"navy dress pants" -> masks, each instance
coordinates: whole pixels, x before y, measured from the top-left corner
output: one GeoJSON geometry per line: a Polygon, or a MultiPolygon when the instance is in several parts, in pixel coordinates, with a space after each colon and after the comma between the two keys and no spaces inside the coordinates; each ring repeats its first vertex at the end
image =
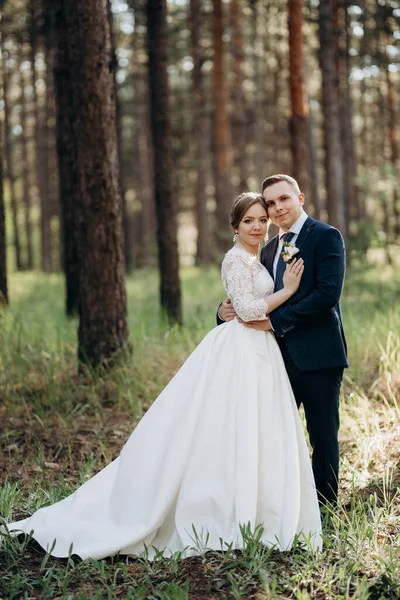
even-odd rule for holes
{"type": "Polygon", "coordinates": [[[312,449],[312,466],[319,499],[321,504],[328,502],[335,504],[337,499],[339,471],[339,446],[338,442],[339,418],[339,399],[340,389],[344,368],[331,368],[314,371],[302,371],[298,369],[291,358],[283,340],[278,340],[298,408],[303,405],[305,413],[308,432],[312,449]]]}

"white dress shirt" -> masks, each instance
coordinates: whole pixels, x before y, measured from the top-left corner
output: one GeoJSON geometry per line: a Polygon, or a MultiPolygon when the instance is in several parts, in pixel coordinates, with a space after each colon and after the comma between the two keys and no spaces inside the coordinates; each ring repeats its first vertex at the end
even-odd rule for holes
{"type": "Polygon", "coordinates": [[[307,213],[303,210],[300,216],[287,232],[281,229],[279,231],[279,241],[277,250],[274,259],[273,266],[273,270],[274,278],[275,280],[276,274],[277,265],[279,258],[280,254],[282,250],[283,243],[282,236],[290,232],[294,233],[294,235],[290,242],[290,243],[295,245],[298,236],[304,224],[308,217],[307,213]]]}

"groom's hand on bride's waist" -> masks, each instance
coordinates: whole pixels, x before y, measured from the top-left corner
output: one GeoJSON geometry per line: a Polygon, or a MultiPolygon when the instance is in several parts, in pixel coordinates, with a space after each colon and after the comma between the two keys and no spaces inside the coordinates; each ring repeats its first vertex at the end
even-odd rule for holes
{"type": "Polygon", "coordinates": [[[223,321],[228,322],[237,317],[237,314],[229,298],[220,305],[218,312],[219,316],[223,321]]]}

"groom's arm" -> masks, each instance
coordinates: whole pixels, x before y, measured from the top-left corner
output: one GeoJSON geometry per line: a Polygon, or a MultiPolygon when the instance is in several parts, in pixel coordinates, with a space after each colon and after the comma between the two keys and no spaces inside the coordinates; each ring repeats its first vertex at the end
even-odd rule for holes
{"type": "Polygon", "coordinates": [[[220,317],[220,310],[222,306],[222,302],[218,307],[216,315],[216,318],[217,326],[222,324],[226,322],[220,317]]]}
{"type": "Polygon", "coordinates": [[[316,251],[316,277],[315,286],[311,293],[297,302],[283,305],[270,314],[271,323],[276,335],[280,338],[286,333],[311,321],[327,310],[334,307],[339,301],[342,290],[345,271],[345,251],[343,239],[339,231],[333,228],[325,231],[320,237],[316,251]]]}

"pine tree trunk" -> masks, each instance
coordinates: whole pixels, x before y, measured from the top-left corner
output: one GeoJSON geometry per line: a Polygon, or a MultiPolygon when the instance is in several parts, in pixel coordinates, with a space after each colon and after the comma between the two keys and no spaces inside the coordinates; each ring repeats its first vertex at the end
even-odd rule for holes
{"type": "MultiPolygon", "coordinates": [[[[29,14],[29,23],[28,27],[29,37],[29,53],[32,96],[32,108],[34,119],[34,123],[32,141],[33,150],[32,155],[32,170],[31,174],[32,180],[32,186],[36,193],[32,203],[41,207],[43,194],[41,172],[41,162],[39,154],[39,140],[42,136],[42,129],[41,124],[37,90],[36,89],[37,74],[36,69],[37,37],[37,19],[38,17],[36,9],[37,0],[29,0],[28,6],[29,14]]],[[[43,266],[41,257],[41,269],[43,266]]]]}
{"type": "Polygon", "coordinates": [[[137,248],[138,252],[138,267],[153,266],[157,263],[157,255],[154,251],[157,245],[156,237],[157,221],[156,216],[153,163],[153,156],[151,140],[151,133],[149,107],[149,99],[148,78],[144,73],[139,73],[136,88],[138,98],[136,107],[137,121],[137,125],[136,146],[138,158],[139,169],[137,174],[140,192],[141,205],[140,220],[140,248],[137,248]]]}
{"type": "Polygon", "coordinates": [[[173,192],[173,170],[171,148],[169,104],[168,63],[167,12],[166,0],[147,0],[147,20],[149,71],[149,80],[151,115],[151,123],[155,181],[155,197],[157,220],[157,234],[159,258],[161,306],[170,322],[182,323],[181,294],[179,276],[179,261],[177,237],[177,204],[173,192]]]}
{"type": "Polygon", "coordinates": [[[107,0],[64,0],[68,37],[68,52],[70,68],[73,75],[71,90],[73,99],[73,129],[76,147],[79,202],[73,209],[76,217],[80,261],[78,354],[80,362],[95,365],[107,365],[117,351],[127,345],[127,327],[124,256],[121,199],[119,193],[119,186],[115,103],[113,77],[110,67],[112,58],[111,31],[107,0]]]}
{"type": "Polygon", "coordinates": [[[20,235],[18,223],[18,201],[16,192],[14,168],[14,162],[12,150],[11,135],[10,110],[8,94],[9,76],[9,72],[5,65],[7,53],[5,52],[2,36],[1,43],[3,86],[4,114],[4,148],[5,170],[9,185],[10,193],[10,199],[12,218],[12,226],[14,247],[15,251],[16,267],[18,271],[23,269],[22,256],[21,250],[20,235]]]}
{"type": "Polygon", "coordinates": [[[310,154],[308,120],[308,108],[306,104],[303,63],[303,0],[288,0],[289,60],[289,80],[291,107],[290,127],[293,168],[293,174],[309,203],[314,204],[312,196],[310,154]]]}
{"type": "Polygon", "coordinates": [[[149,81],[147,58],[147,22],[146,5],[143,3],[136,7],[135,18],[135,27],[133,35],[132,44],[134,51],[132,55],[132,71],[135,93],[135,100],[133,106],[134,132],[134,143],[132,155],[129,162],[136,194],[140,202],[140,211],[136,211],[129,214],[129,234],[131,241],[131,251],[135,266],[139,268],[158,265],[157,226],[155,201],[154,178],[151,129],[149,81]]]}
{"type": "MultiPolygon", "coordinates": [[[[389,68],[390,60],[386,49],[386,66],[385,71],[387,91],[388,119],[388,133],[390,149],[390,159],[393,169],[393,175],[398,174],[399,153],[399,149],[397,137],[398,135],[398,127],[396,109],[396,104],[394,94],[394,88],[391,75],[389,68]]],[[[396,180],[393,186],[393,196],[394,238],[398,239],[400,235],[400,193],[399,193],[396,180]]]]}
{"type": "Polygon", "coordinates": [[[333,23],[333,16],[331,6],[331,0],[320,0],[319,7],[320,66],[322,74],[322,104],[325,151],[325,167],[328,217],[331,224],[336,227],[346,236],[347,232],[344,191],[343,190],[342,151],[340,137],[340,125],[335,66],[333,23]]]}
{"type": "MultiPolygon", "coordinates": [[[[6,249],[6,240],[5,217],[4,197],[3,190],[3,141],[0,136],[0,309],[4,308],[8,301],[7,272],[6,249]]],[[[0,133],[1,135],[1,126],[0,128],[0,133]]]]}
{"type": "MultiPolygon", "coordinates": [[[[50,272],[52,268],[51,237],[50,221],[51,215],[49,187],[48,143],[48,138],[47,113],[46,106],[47,102],[46,98],[49,92],[46,85],[44,100],[42,98],[40,102],[35,90],[36,146],[37,144],[37,167],[40,196],[40,228],[41,250],[41,267],[44,272],[50,272]]],[[[33,68],[35,81],[44,75],[45,80],[48,81],[47,74],[48,66],[46,62],[46,70],[44,74],[39,75],[37,71],[36,51],[37,49],[36,24],[32,24],[32,41],[31,39],[33,68]]]]}
{"type": "Polygon", "coordinates": [[[113,20],[110,1],[108,3],[108,16],[111,26],[112,61],[112,69],[115,101],[116,105],[116,126],[117,144],[119,171],[119,183],[122,206],[122,212],[124,239],[125,265],[126,271],[130,272],[133,267],[132,253],[129,247],[129,237],[127,213],[126,194],[126,189],[123,168],[122,153],[121,108],[121,104],[118,93],[118,89],[117,78],[116,78],[118,63],[115,50],[115,43],[113,29],[113,20]]]}
{"type": "Polygon", "coordinates": [[[318,168],[318,159],[313,124],[313,114],[310,106],[309,108],[308,119],[308,140],[310,152],[310,162],[311,184],[311,189],[312,205],[314,212],[313,216],[317,219],[321,219],[321,203],[319,179],[318,168]]]}
{"type": "Polygon", "coordinates": [[[202,64],[204,60],[203,52],[200,43],[200,34],[202,26],[201,0],[190,0],[189,24],[191,33],[191,49],[193,61],[192,79],[193,115],[193,137],[195,145],[195,166],[197,178],[195,183],[196,211],[196,219],[198,235],[197,242],[196,263],[200,265],[208,265],[211,259],[209,221],[207,206],[207,161],[208,135],[207,119],[205,109],[206,103],[202,70],[202,64]]]}
{"type": "Polygon", "coordinates": [[[79,203],[80,199],[78,182],[76,150],[72,126],[73,122],[73,111],[72,82],[68,56],[66,20],[62,0],[49,0],[55,5],[55,24],[57,43],[57,50],[54,75],[56,102],[56,111],[57,149],[59,176],[59,193],[61,209],[61,228],[63,248],[63,266],[65,277],[65,297],[66,315],[71,316],[78,314],[79,304],[79,261],[76,218],[74,216],[74,209],[79,203]]]}
{"type": "Polygon", "coordinates": [[[58,239],[56,236],[56,232],[52,231],[52,220],[55,216],[57,223],[60,219],[59,180],[57,155],[56,122],[55,89],[54,76],[54,70],[56,54],[56,44],[54,14],[54,4],[49,12],[50,16],[45,43],[46,61],[46,85],[45,108],[45,130],[46,134],[44,148],[46,159],[47,168],[46,173],[47,179],[48,201],[45,207],[45,218],[46,236],[49,246],[48,250],[51,271],[60,271],[60,265],[64,262],[62,255],[62,235],[60,227],[58,239]]]}
{"type": "MultiPolygon", "coordinates": [[[[24,225],[26,241],[26,269],[33,270],[33,254],[32,231],[32,223],[31,218],[32,202],[30,184],[29,163],[28,140],[28,126],[27,103],[25,87],[25,83],[22,73],[21,76],[20,84],[21,90],[21,113],[22,135],[23,189],[24,221],[24,225]]],[[[23,59],[22,52],[22,47],[21,50],[20,63],[23,59]]]]}
{"type": "MultiPolygon", "coordinates": [[[[265,160],[264,137],[263,133],[265,117],[263,113],[263,79],[262,72],[263,50],[263,41],[262,37],[265,33],[264,26],[260,17],[259,11],[260,9],[258,0],[254,0],[252,4],[253,33],[254,37],[254,49],[253,53],[254,75],[254,134],[255,156],[254,165],[255,163],[256,178],[261,181],[264,179],[266,166],[265,160]]],[[[278,103],[273,101],[273,105],[277,107],[278,103]]]]}
{"type": "Polygon", "coordinates": [[[224,252],[231,246],[231,233],[229,227],[229,217],[234,195],[231,178],[232,162],[230,131],[227,110],[227,96],[225,86],[226,69],[223,36],[224,32],[223,21],[222,0],[213,0],[212,29],[213,53],[214,53],[213,64],[212,82],[214,99],[214,131],[213,136],[214,140],[215,156],[214,164],[215,172],[216,208],[217,234],[217,240],[219,249],[224,252]]]}
{"type": "Polygon", "coordinates": [[[354,138],[353,134],[351,96],[350,91],[349,44],[349,21],[346,4],[347,0],[333,0],[333,11],[335,27],[336,59],[336,72],[339,107],[339,115],[341,130],[341,144],[343,155],[343,186],[344,196],[346,200],[346,220],[348,221],[350,217],[355,218],[359,218],[359,214],[355,183],[355,175],[354,138]]]}
{"type": "Polygon", "coordinates": [[[233,98],[232,135],[235,141],[234,148],[234,161],[237,173],[239,174],[239,180],[238,193],[242,193],[248,189],[247,181],[248,177],[247,142],[247,131],[248,127],[246,113],[246,104],[243,86],[244,82],[244,62],[245,60],[241,27],[242,11],[241,0],[231,0],[231,30],[233,66],[234,81],[233,98]]]}
{"type": "Polygon", "coordinates": [[[133,267],[133,255],[130,246],[129,224],[127,214],[126,188],[125,183],[125,179],[123,173],[122,149],[121,114],[121,104],[118,95],[118,89],[116,77],[116,70],[117,60],[113,49],[113,78],[115,91],[116,105],[116,117],[118,158],[119,168],[119,185],[122,207],[122,221],[124,237],[124,247],[125,269],[128,273],[132,271],[133,267]]]}

